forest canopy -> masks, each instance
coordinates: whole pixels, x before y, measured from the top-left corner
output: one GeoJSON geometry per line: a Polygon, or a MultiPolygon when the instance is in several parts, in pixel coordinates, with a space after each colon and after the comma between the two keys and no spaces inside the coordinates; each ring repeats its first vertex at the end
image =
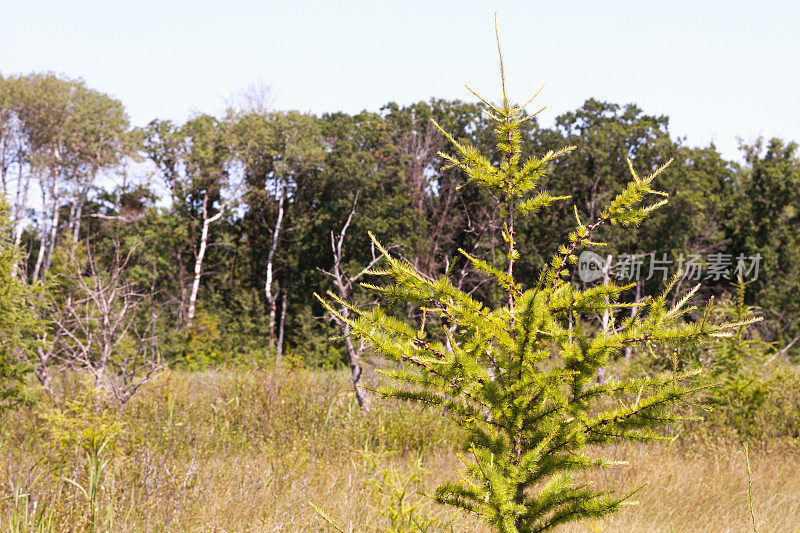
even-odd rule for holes
{"type": "MultiPolygon", "coordinates": [[[[448,273],[486,303],[502,298],[458,253],[459,248],[493,265],[503,262],[502,222],[488,191],[467,183],[459,168],[447,168],[439,154],[447,141],[436,131],[432,119],[459,141],[496,156],[491,124],[477,103],[436,99],[405,105],[389,102],[377,112],[312,114],[255,107],[230,109],[222,116],[198,114],[182,124],[156,119],[144,128],[132,127],[122,103],[77,81],[47,73],[0,77],[0,184],[9,207],[3,237],[24,259],[8,275],[45,289],[37,294],[45,354],[21,356],[37,368],[37,375],[46,386],[49,366],[71,359],[91,360],[96,379],[102,380],[105,365],[124,367],[118,348],[134,360],[145,352],[157,352],[159,361],[196,367],[246,360],[279,359],[289,354],[311,366],[337,366],[346,362],[344,348],[328,339],[339,331],[312,294],[332,287],[328,273],[335,263],[330,244],[354,210],[340,256],[343,272],[357,273],[375,257],[366,230],[383,242],[397,243],[400,256],[414,259],[418,270],[434,278],[448,273]],[[119,319],[118,326],[90,336],[92,319],[106,311],[119,319]]],[[[738,274],[747,281],[746,304],[759,306],[765,319],[758,327],[760,337],[796,356],[800,319],[800,163],[796,143],[774,138],[742,146],[743,162],[726,160],[713,146],[689,146],[670,132],[668,116],[649,114],[634,104],[623,105],[589,99],[578,109],[560,115],[549,128],[527,119],[521,128],[523,151],[539,155],[570,145],[579,147],[550,163],[544,190],[573,199],[520,222],[516,230],[520,256],[515,275],[528,284],[573,226],[575,214],[588,221],[625,186],[629,175],[627,157],[640,172],[653,172],[670,159],[675,160],[658,185],[670,199],[648,222],[604,250],[599,264],[609,276],[635,284],[622,298],[635,303],[658,291],[665,278],[684,270],[675,299],[702,281],[701,299],[731,293],[738,274]]],[[[571,282],[586,284],[576,268],[571,282]]],[[[354,299],[364,297],[356,283],[354,299]]]]}

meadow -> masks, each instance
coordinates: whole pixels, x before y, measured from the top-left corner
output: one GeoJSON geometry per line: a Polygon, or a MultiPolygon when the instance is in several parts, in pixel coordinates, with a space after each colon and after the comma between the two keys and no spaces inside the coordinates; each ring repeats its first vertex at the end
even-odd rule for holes
{"type": "Polygon", "coordinates": [[[157,115],[136,126],[122,101],[78,79],[48,72],[0,73],[0,532],[203,531],[475,532],[586,531],[800,531],[800,343],[800,145],[787,139],[758,137],[741,143],[733,160],[712,145],[694,146],[671,131],[669,117],[639,107],[589,98],[548,125],[537,120],[538,110],[511,103],[501,54],[497,103],[471,90],[467,100],[391,101],[373,111],[316,113],[274,109],[265,97],[228,102],[217,114],[198,111],[178,122],[157,115]],[[394,400],[362,396],[361,383],[394,400]]]}
{"type": "MultiPolygon", "coordinates": [[[[2,531],[336,531],[318,517],[312,503],[347,531],[407,531],[414,524],[426,531],[490,531],[469,517],[438,506],[424,496],[441,481],[458,479],[460,432],[442,411],[375,399],[370,413],[359,411],[345,372],[287,367],[277,370],[271,367],[168,372],[142,390],[122,411],[96,394],[79,374],[65,374],[56,379],[53,396],[42,398],[38,407],[6,413],[0,427],[0,479],[5,495],[0,505],[2,531]]],[[[627,444],[601,450],[608,456],[627,463],[590,475],[587,482],[625,492],[646,483],[619,515],[600,522],[583,521],[562,531],[752,531],[754,515],[758,531],[791,531],[800,526],[800,474],[794,437],[750,443],[753,516],[749,512],[748,476],[743,445],[712,419],[694,423],[674,439],[657,445],[627,444]]]]}

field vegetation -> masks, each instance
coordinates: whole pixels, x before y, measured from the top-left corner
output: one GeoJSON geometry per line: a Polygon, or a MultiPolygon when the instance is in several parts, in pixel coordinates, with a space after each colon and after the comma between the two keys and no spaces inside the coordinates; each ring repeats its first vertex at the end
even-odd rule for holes
{"type": "MultiPolygon", "coordinates": [[[[400,531],[412,514],[420,522],[436,519],[428,531],[491,531],[463,514],[448,511],[424,496],[459,469],[459,432],[441,411],[380,402],[367,414],[361,413],[343,371],[267,367],[168,372],[145,389],[122,410],[97,395],[83,375],[61,375],[54,385],[55,393],[36,408],[21,409],[3,417],[0,445],[1,478],[8,496],[0,505],[4,531],[84,531],[93,528],[98,531],[330,531],[309,504],[313,503],[349,531],[400,531]]],[[[564,531],[752,531],[748,502],[748,479],[743,445],[721,418],[680,428],[677,441],[654,445],[626,444],[602,450],[605,455],[630,462],[591,475],[590,480],[600,487],[632,488],[648,483],[634,498],[639,504],[625,506],[618,516],[600,521],[583,521],[564,531]]],[[[754,420],[768,437],[750,443],[753,507],[759,531],[787,531],[800,521],[800,505],[797,436],[800,429],[798,376],[792,375],[792,382],[777,390],[754,420]],[[793,418],[784,418],[789,405],[795,406],[793,418]]]]}
{"type": "Polygon", "coordinates": [[[773,138],[742,146],[743,162],[727,161],[712,146],[692,147],[670,135],[668,117],[593,99],[544,128],[526,108],[511,104],[503,78],[501,103],[433,100],[350,115],[271,110],[260,101],[232,107],[219,116],[199,113],[182,124],[156,118],[144,128],[132,128],[122,103],[76,79],[34,73],[0,77],[0,529],[15,532],[78,531],[543,531],[792,531],[800,526],[800,297],[800,160],[795,143],[773,138]]]}

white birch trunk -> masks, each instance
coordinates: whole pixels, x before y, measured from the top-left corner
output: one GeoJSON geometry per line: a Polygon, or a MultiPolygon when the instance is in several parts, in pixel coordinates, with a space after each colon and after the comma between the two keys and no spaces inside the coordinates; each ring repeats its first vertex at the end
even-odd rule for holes
{"type": "Polygon", "coordinates": [[[85,200],[85,196],[79,199],[72,228],[72,236],[73,242],[77,242],[79,237],[79,233],[81,224],[82,211],[84,204],[85,200]]]}
{"type": "Polygon", "coordinates": [[[270,350],[276,350],[275,320],[276,318],[276,308],[277,292],[273,287],[273,281],[274,261],[284,218],[285,190],[285,184],[281,181],[278,202],[278,212],[274,230],[272,241],[267,260],[267,268],[265,284],[265,294],[269,308],[268,329],[270,350]]]}
{"type": "Polygon", "coordinates": [[[208,193],[204,196],[202,213],[203,221],[200,244],[196,258],[194,268],[194,276],[190,294],[187,315],[186,328],[191,330],[196,311],[196,303],[202,271],[202,266],[207,247],[209,228],[210,225],[221,217],[224,211],[224,207],[213,217],[208,218],[208,193]]]}
{"type": "Polygon", "coordinates": [[[29,174],[23,182],[21,174],[23,170],[20,170],[20,176],[18,182],[18,187],[16,193],[16,197],[14,211],[14,217],[13,238],[15,247],[20,245],[28,203],[28,191],[31,178],[29,174]]]}
{"type": "MultiPolygon", "coordinates": [[[[636,291],[635,296],[634,303],[638,303],[641,298],[641,283],[638,279],[636,282],[636,291]]],[[[625,351],[625,359],[628,364],[633,356],[633,350],[631,346],[628,346],[625,351]]],[[[631,306],[631,315],[632,317],[636,315],[638,311],[638,305],[631,306]]]]}
{"type": "Polygon", "coordinates": [[[69,232],[72,236],[74,242],[77,242],[81,225],[82,212],[91,184],[94,182],[97,170],[92,168],[91,174],[80,183],[75,195],[70,211],[69,232]]]}
{"type": "Polygon", "coordinates": [[[58,202],[58,188],[59,184],[58,175],[54,179],[52,191],[52,208],[53,210],[50,229],[50,236],[47,249],[47,254],[42,269],[42,273],[49,269],[52,260],[52,256],[56,245],[60,212],[58,202]]]}
{"type": "Polygon", "coordinates": [[[40,234],[40,243],[37,258],[32,276],[33,281],[37,280],[41,271],[43,265],[47,242],[47,225],[46,221],[49,214],[50,204],[55,201],[54,198],[48,198],[45,187],[42,187],[43,210],[42,217],[42,222],[40,234]]]}
{"type": "MultiPolygon", "coordinates": [[[[606,258],[606,260],[603,273],[604,277],[604,285],[609,282],[609,273],[612,256],[608,255],[606,258]]],[[[603,314],[601,321],[602,325],[602,329],[604,332],[607,330],[610,318],[610,309],[606,309],[603,314]]],[[[610,303],[607,300],[606,303],[610,303]]]]}
{"type": "Polygon", "coordinates": [[[287,295],[284,290],[282,300],[280,322],[278,329],[278,334],[276,348],[276,364],[280,365],[282,361],[285,324],[285,319],[287,310],[288,300],[287,295]]]}
{"type": "MultiPolygon", "coordinates": [[[[13,239],[13,245],[15,249],[19,249],[27,209],[28,199],[28,191],[30,180],[30,174],[28,174],[23,183],[22,178],[22,165],[20,165],[20,173],[18,181],[14,211],[13,239]]],[[[19,264],[19,260],[13,264],[11,272],[11,277],[16,278],[18,274],[19,264]]]]}
{"type": "MultiPolygon", "coordinates": [[[[603,275],[604,275],[603,280],[604,285],[608,283],[610,278],[609,273],[611,264],[612,256],[608,255],[604,266],[603,275]]],[[[606,309],[602,315],[601,322],[603,332],[607,331],[610,320],[610,309],[606,309]]],[[[597,371],[597,382],[601,384],[605,383],[607,380],[605,367],[599,367],[597,371]]],[[[606,301],[607,305],[609,303],[607,299],[606,301]]]]}

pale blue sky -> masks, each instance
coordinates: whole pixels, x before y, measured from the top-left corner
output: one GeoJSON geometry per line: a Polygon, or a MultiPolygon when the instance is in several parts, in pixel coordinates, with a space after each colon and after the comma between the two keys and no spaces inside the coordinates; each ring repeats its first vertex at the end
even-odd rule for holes
{"type": "Polygon", "coordinates": [[[547,83],[538,103],[549,106],[542,119],[548,125],[557,114],[580,106],[589,96],[619,103],[636,102],[648,113],[670,115],[672,133],[700,146],[713,140],[727,157],[736,157],[737,135],[749,141],[760,135],[800,140],[800,1],[599,1],[393,2],[143,1],[0,1],[0,71],[4,74],[51,71],[85,79],[90,86],[116,96],[125,104],[135,124],[143,125],[155,117],[183,120],[196,111],[218,113],[233,93],[250,83],[263,81],[273,86],[275,108],[317,112],[375,110],[388,101],[407,103],[432,97],[471,99],[462,84],[468,83],[492,99],[499,94],[492,16],[498,10],[511,96],[522,101],[542,83],[547,83]]]}

